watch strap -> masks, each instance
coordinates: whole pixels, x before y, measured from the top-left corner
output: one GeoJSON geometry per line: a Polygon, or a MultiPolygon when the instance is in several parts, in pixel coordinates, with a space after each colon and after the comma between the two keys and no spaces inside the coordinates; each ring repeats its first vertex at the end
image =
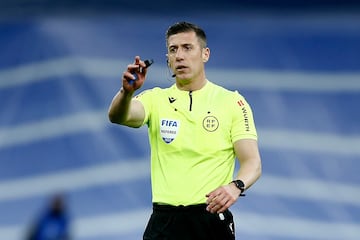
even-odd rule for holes
{"type": "Polygon", "coordinates": [[[236,187],[240,190],[240,192],[239,196],[245,196],[245,194],[243,193],[245,190],[245,185],[243,181],[241,180],[234,180],[230,183],[234,183],[236,187]]]}

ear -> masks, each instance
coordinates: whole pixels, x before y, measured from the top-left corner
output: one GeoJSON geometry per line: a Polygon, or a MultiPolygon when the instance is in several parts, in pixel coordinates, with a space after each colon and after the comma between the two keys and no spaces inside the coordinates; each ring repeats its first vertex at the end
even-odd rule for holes
{"type": "Polygon", "coordinates": [[[205,63],[209,60],[210,54],[210,49],[208,48],[203,48],[202,53],[202,58],[204,63],[205,63]]]}

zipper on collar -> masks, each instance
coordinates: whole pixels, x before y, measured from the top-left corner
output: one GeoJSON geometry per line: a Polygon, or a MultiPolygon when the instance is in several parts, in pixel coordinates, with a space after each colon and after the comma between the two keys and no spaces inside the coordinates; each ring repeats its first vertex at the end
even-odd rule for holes
{"type": "Polygon", "coordinates": [[[189,91],[189,96],[190,100],[189,111],[192,111],[192,91],[189,91]]]}

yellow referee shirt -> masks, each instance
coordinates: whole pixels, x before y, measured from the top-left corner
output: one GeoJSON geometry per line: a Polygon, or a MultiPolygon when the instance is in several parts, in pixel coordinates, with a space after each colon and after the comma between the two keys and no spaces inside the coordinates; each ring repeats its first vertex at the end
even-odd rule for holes
{"type": "Polygon", "coordinates": [[[235,165],[235,155],[232,144],[239,139],[257,139],[257,136],[251,109],[246,101],[237,91],[233,92],[208,81],[202,89],[195,91],[183,91],[178,89],[175,84],[167,89],[155,88],[143,92],[136,96],[137,100],[141,101],[145,109],[145,118],[143,124],[147,124],[149,128],[149,139],[151,147],[151,173],[153,202],[170,204],[176,206],[206,203],[205,195],[219,186],[229,183],[233,177],[235,165]]]}

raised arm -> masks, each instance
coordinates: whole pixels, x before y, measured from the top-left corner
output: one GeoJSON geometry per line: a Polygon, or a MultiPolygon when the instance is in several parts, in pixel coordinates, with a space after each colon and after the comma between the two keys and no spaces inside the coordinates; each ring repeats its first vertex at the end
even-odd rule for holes
{"type": "Polygon", "coordinates": [[[124,125],[131,127],[139,127],[142,125],[145,115],[144,107],[140,101],[133,99],[134,92],[142,86],[145,80],[146,72],[147,71],[145,63],[141,61],[139,56],[136,56],[133,64],[129,64],[126,70],[122,76],[122,86],[121,88],[114,97],[109,107],[108,114],[109,120],[113,123],[124,125]],[[134,73],[137,74],[137,80],[135,80],[134,73]]]}
{"type": "Polygon", "coordinates": [[[133,93],[127,91],[121,88],[114,97],[109,108],[108,114],[110,122],[133,127],[140,127],[143,122],[145,114],[143,106],[141,102],[137,100],[132,99],[133,93]]]}

